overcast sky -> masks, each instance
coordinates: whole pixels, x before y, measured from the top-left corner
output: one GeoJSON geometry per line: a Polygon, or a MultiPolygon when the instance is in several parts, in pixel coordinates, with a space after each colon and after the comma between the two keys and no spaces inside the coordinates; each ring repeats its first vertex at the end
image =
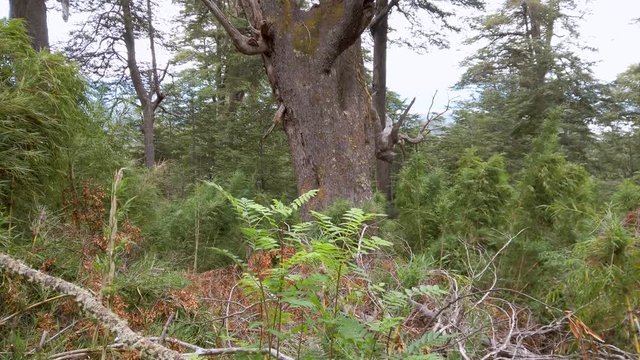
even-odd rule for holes
{"type": "MultiPolygon", "coordinates": [[[[465,95],[449,90],[458,80],[463,72],[458,64],[475,50],[474,46],[461,44],[470,33],[463,31],[458,34],[452,33],[448,38],[451,48],[442,50],[434,49],[425,54],[418,54],[409,49],[397,47],[392,47],[389,52],[388,63],[388,88],[407,98],[418,97],[413,111],[423,113],[427,112],[433,93],[438,90],[438,96],[434,110],[442,108],[449,98],[460,98],[465,95]]],[[[633,19],[640,18],[640,0],[591,0],[587,2],[588,12],[583,20],[579,22],[582,42],[597,49],[597,52],[583,52],[584,57],[597,63],[593,70],[596,77],[604,81],[610,81],[632,64],[640,62],[640,23],[634,23],[633,19]]],[[[49,30],[52,43],[64,41],[72,22],[80,20],[72,14],[69,25],[63,22],[59,13],[51,12],[49,16],[49,30]]],[[[0,0],[0,17],[8,17],[8,0],[0,0]]],[[[488,9],[498,8],[503,0],[488,0],[488,9]]],[[[166,15],[175,12],[164,9],[159,13],[166,15]]],[[[460,16],[476,15],[467,13],[460,16]]],[[[398,19],[396,13],[392,19],[398,19]]],[[[49,0],[50,5],[55,2],[49,0]]]]}

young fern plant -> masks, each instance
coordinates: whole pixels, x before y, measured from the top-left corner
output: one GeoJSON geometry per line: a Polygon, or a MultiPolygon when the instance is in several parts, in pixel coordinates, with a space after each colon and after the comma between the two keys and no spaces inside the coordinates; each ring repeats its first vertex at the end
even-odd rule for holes
{"type": "Polygon", "coordinates": [[[224,194],[231,203],[244,224],[242,231],[255,255],[270,254],[269,263],[261,262],[267,269],[248,266],[241,281],[245,295],[254,297],[259,304],[261,319],[259,323],[261,334],[259,346],[264,346],[263,341],[276,350],[313,358],[355,358],[378,358],[384,346],[377,341],[387,336],[388,326],[371,326],[347,309],[352,309],[362,302],[362,294],[371,293],[369,281],[358,266],[356,260],[359,256],[393,245],[377,236],[366,236],[372,221],[380,218],[381,214],[371,214],[355,208],[346,211],[337,224],[329,216],[311,211],[312,221],[295,223],[295,213],[316,194],[316,190],[309,191],[287,205],[275,199],[268,207],[244,198],[238,200],[217,184],[208,183],[224,194]],[[346,276],[363,280],[360,289],[345,285],[346,276]]]}

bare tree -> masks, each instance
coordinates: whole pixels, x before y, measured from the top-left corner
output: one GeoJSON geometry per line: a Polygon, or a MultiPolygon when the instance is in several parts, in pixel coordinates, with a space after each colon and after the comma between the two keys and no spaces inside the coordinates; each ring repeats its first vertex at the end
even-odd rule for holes
{"type": "Polygon", "coordinates": [[[138,99],[142,116],[142,128],[144,148],[144,165],[153,168],[155,161],[154,128],[156,110],[165,98],[161,85],[167,70],[160,68],[157,62],[156,49],[158,42],[158,32],[154,25],[153,4],[150,0],[115,0],[103,1],[91,0],[73,3],[76,11],[90,14],[89,20],[83,24],[81,28],[72,32],[71,41],[65,48],[66,53],[81,64],[82,69],[95,78],[107,79],[120,85],[130,82],[138,99]],[[137,56],[136,39],[148,40],[151,58],[149,63],[141,61],[137,56]]]}

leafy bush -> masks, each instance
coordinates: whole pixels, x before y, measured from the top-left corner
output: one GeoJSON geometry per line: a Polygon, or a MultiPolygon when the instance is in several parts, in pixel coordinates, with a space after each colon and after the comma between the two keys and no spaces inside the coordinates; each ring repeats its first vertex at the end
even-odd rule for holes
{"type": "Polygon", "coordinates": [[[640,208],[640,186],[631,180],[627,179],[618,185],[616,192],[613,194],[611,199],[615,207],[619,209],[624,212],[635,210],[640,208]]]}
{"type": "Polygon", "coordinates": [[[528,155],[517,186],[515,231],[524,231],[509,248],[501,264],[504,277],[517,289],[528,285],[530,294],[543,295],[548,289],[545,282],[554,277],[558,271],[549,260],[556,256],[555,252],[564,251],[592,229],[592,222],[594,211],[594,187],[591,177],[582,166],[568,162],[560,152],[558,141],[556,114],[545,121],[541,134],[533,141],[534,151],[528,155]]]}
{"type": "Polygon", "coordinates": [[[398,211],[398,221],[402,227],[403,233],[411,248],[419,250],[425,248],[441,236],[442,230],[444,211],[442,202],[448,186],[448,180],[444,170],[431,166],[423,155],[417,153],[407,163],[398,176],[395,195],[395,205],[398,211]]]}
{"type": "MultiPolygon", "coordinates": [[[[245,258],[247,247],[243,244],[237,220],[233,209],[228,206],[225,196],[215,189],[205,183],[200,183],[192,187],[190,192],[184,199],[177,199],[169,203],[156,203],[157,213],[153,222],[149,227],[147,233],[152,242],[148,247],[165,259],[170,259],[175,266],[196,268],[198,272],[204,271],[231,263],[233,256],[245,258]]],[[[223,182],[229,191],[240,196],[247,196],[251,194],[251,187],[246,176],[240,173],[236,173],[223,182]]]]}
{"type": "Polygon", "coordinates": [[[87,120],[83,109],[85,84],[74,67],[65,58],[58,54],[52,54],[47,51],[37,52],[31,48],[29,39],[21,21],[2,19],[0,23],[0,206],[8,210],[10,217],[27,214],[35,199],[48,204],[60,204],[62,190],[66,184],[66,174],[58,171],[66,166],[65,157],[76,127],[84,125],[87,120]]]}
{"type": "MultiPolygon", "coordinates": [[[[364,255],[392,245],[376,236],[368,236],[367,223],[379,216],[354,208],[347,210],[336,223],[327,215],[311,211],[312,221],[293,224],[295,213],[318,192],[312,191],[304,194],[287,205],[275,199],[268,207],[245,198],[237,199],[215,184],[210,184],[228,197],[244,225],[242,232],[254,253],[245,268],[241,283],[246,294],[260,304],[262,318],[254,325],[261,329],[260,346],[264,342],[277,349],[282,348],[303,358],[371,358],[383,356],[390,343],[384,344],[379,340],[400,328],[413,296],[429,295],[438,296],[446,293],[436,285],[430,286],[420,285],[404,291],[389,290],[370,281],[359,263],[364,255]],[[369,322],[355,315],[372,294],[376,294],[378,304],[383,307],[383,315],[369,322]]],[[[401,356],[419,355],[422,348],[438,340],[432,338],[422,339],[411,348],[413,354],[405,352],[401,356]]]]}
{"type": "Polygon", "coordinates": [[[475,149],[471,148],[466,150],[459,162],[459,167],[452,187],[448,190],[445,201],[447,208],[447,228],[451,233],[463,235],[468,240],[481,237],[483,232],[502,227],[505,222],[513,191],[509,184],[504,159],[498,155],[494,155],[485,162],[475,153],[475,149]]]}
{"type": "Polygon", "coordinates": [[[620,344],[629,344],[628,350],[633,351],[631,344],[638,340],[632,335],[637,332],[633,310],[640,306],[640,290],[637,285],[640,281],[640,240],[637,233],[637,224],[626,224],[612,212],[608,212],[602,220],[598,234],[587,240],[578,243],[560,257],[558,267],[562,269],[553,290],[550,294],[553,300],[563,303],[563,306],[574,311],[587,324],[610,341],[620,344]]]}
{"type": "Polygon", "coordinates": [[[518,185],[518,206],[520,210],[519,223],[522,227],[528,227],[530,231],[543,232],[552,230],[558,233],[557,240],[567,245],[575,241],[582,228],[583,220],[589,220],[589,216],[593,213],[593,183],[590,176],[582,166],[568,162],[559,150],[556,121],[553,116],[544,123],[542,131],[539,137],[535,139],[533,152],[527,156],[525,168],[522,172],[520,181],[518,185]]]}

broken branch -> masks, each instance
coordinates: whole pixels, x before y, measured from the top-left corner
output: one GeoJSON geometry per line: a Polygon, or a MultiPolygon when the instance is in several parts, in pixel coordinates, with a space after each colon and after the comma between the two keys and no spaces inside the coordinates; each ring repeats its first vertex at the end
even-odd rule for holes
{"type": "MultiPolygon", "coordinates": [[[[0,253],[0,268],[8,273],[19,276],[44,288],[55,291],[74,298],[75,302],[85,311],[94,317],[103,326],[116,335],[116,343],[106,347],[111,350],[122,350],[127,349],[139,351],[142,358],[165,360],[185,360],[190,358],[194,355],[218,355],[239,353],[250,354],[267,354],[279,360],[294,360],[289,356],[285,355],[273,348],[243,348],[239,347],[219,348],[204,348],[173,338],[153,337],[149,338],[144,337],[130,329],[124,320],[119,317],[106,307],[94,296],[88,291],[76,285],[56,277],[42,273],[7,255],[0,253]],[[162,341],[172,343],[193,351],[193,353],[182,354],[157,343],[162,341]]],[[[57,354],[50,358],[58,360],[75,358],[103,350],[103,347],[79,349],[57,354]]],[[[165,328],[170,324],[168,320],[165,328]]]]}

